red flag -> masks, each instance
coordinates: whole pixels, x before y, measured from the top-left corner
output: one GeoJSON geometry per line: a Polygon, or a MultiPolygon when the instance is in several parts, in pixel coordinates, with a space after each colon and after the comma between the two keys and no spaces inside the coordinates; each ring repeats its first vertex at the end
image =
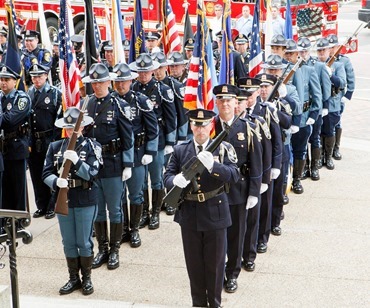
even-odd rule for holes
{"type": "Polygon", "coordinates": [[[162,35],[164,54],[166,55],[172,52],[176,51],[181,52],[181,42],[176,22],[176,17],[173,12],[171,5],[168,0],[162,0],[162,9],[163,31],[162,35]]]}

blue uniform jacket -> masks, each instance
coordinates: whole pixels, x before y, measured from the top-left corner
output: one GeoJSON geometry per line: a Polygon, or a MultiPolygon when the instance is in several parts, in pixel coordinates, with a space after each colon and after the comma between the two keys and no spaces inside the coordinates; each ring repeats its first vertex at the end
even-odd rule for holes
{"type": "Polygon", "coordinates": [[[343,92],[344,96],[348,99],[351,100],[353,93],[355,89],[355,75],[353,67],[350,60],[347,56],[343,55],[339,55],[337,61],[338,61],[344,65],[344,67],[346,75],[346,80],[347,86],[343,92]]]}
{"type": "MultiPolygon", "coordinates": [[[[207,231],[228,228],[231,224],[231,218],[229,208],[229,204],[226,192],[222,192],[214,197],[203,202],[191,201],[184,201],[176,212],[174,220],[179,223],[182,227],[198,231],[207,231]]],[[[222,143],[227,149],[224,154],[224,159],[223,163],[218,163],[220,147],[213,153],[215,161],[211,174],[205,169],[197,179],[199,189],[195,192],[209,192],[217,189],[223,187],[226,182],[232,185],[237,182],[239,178],[239,174],[237,166],[233,161],[236,157],[234,149],[230,144],[224,142],[222,143]],[[231,151],[232,159],[229,158],[228,151],[231,151]]],[[[188,140],[181,144],[174,147],[174,151],[168,164],[164,176],[164,182],[165,186],[169,191],[173,186],[173,178],[182,171],[182,167],[186,164],[195,160],[196,156],[195,146],[193,141],[188,140]]],[[[192,185],[191,183],[184,189],[188,189],[192,185]]]]}
{"type": "Polygon", "coordinates": [[[345,89],[346,85],[346,75],[344,67],[342,63],[338,61],[334,61],[334,62],[331,67],[333,73],[331,77],[332,89],[336,89],[339,89],[339,92],[335,95],[332,90],[332,95],[329,99],[329,112],[335,112],[340,111],[341,107],[341,99],[343,95],[343,90],[345,89]]]}

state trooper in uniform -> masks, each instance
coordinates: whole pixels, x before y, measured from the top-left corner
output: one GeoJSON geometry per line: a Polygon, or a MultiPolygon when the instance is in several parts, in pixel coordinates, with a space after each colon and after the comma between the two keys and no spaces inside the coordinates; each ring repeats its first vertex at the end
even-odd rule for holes
{"type": "MultiPolygon", "coordinates": [[[[332,86],[331,87],[331,97],[329,98],[327,106],[324,106],[323,113],[326,108],[327,116],[323,117],[323,123],[321,131],[322,157],[320,161],[320,165],[325,165],[328,170],[334,170],[333,152],[335,144],[335,127],[339,124],[341,113],[341,102],[344,90],[346,86],[346,74],[343,63],[339,61],[334,61],[330,68],[326,65],[329,74],[332,86]]],[[[318,60],[325,63],[329,60],[330,46],[328,40],[324,38],[319,38],[316,45],[318,60]]]]}
{"type": "Polygon", "coordinates": [[[187,65],[189,61],[184,59],[184,57],[182,53],[178,52],[172,52],[168,57],[169,63],[170,73],[169,75],[174,79],[178,81],[184,85],[186,85],[187,78],[188,74],[187,65]]]}
{"type": "Polygon", "coordinates": [[[61,233],[63,246],[68,268],[69,276],[69,281],[58,291],[62,295],[69,294],[78,289],[82,289],[82,294],[87,295],[92,294],[94,290],[91,280],[91,273],[93,257],[93,248],[94,244],[92,239],[93,223],[97,213],[98,186],[93,182],[96,178],[100,167],[102,163],[101,148],[100,144],[82,136],[82,131],[84,126],[92,122],[92,117],[84,116],[79,130],[77,133],[77,140],[75,150],[67,150],[69,142],[69,138],[74,132],[76,122],[80,113],[79,109],[75,107],[69,107],[64,113],[64,117],[55,121],[55,126],[60,129],[64,128],[68,138],[56,141],[51,143],[47,152],[42,178],[51,189],[56,192],[61,188],[68,188],[68,215],[57,215],[61,233]],[[69,159],[72,163],[68,179],[61,178],[59,173],[65,159],[69,159]],[[82,283],[80,277],[80,268],[82,276],[82,283]]]}
{"type": "Polygon", "coordinates": [[[104,58],[102,61],[103,64],[106,65],[109,71],[109,72],[113,72],[113,68],[115,65],[115,63],[114,50],[112,41],[107,41],[104,45],[104,58]]]}
{"type": "Polygon", "coordinates": [[[83,70],[85,65],[85,56],[83,50],[83,41],[84,37],[81,35],[76,34],[72,36],[71,37],[71,41],[73,45],[73,49],[74,49],[78,66],[80,70],[83,70]]]}
{"type": "Polygon", "coordinates": [[[149,229],[158,229],[160,223],[159,219],[164,193],[163,176],[164,156],[173,152],[173,147],[176,143],[177,121],[176,108],[174,102],[174,94],[170,87],[156,80],[152,75],[153,73],[160,65],[157,61],[153,61],[149,54],[142,53],[138,56],[135,62],[129,64],[130,69],[137,72],[139,76],[133,84],[132,89],[137,92],[140,92],[147,96],[152,102],[159,126],[159,132],[158,151],[157,155],[153,157],[153,161],[147,165],[147,169],[146,180],[144,186],[144,201],[142,218],[140,224],[141,228],[149,224],[149,229]],[[149,210],[148,173],[150,173],[151,186],[152,190],[152,217],[149,216],[149,210]]]}
{"type": "Polygon", "coordinates": [[[87,114],[93,118],[94,122],[89,127],[85,128],[84,135],[90,137],[99,142],[102,146],[102,154],[104,166],[99,172],[97,181],[98,189],[98,212],[94,226],[99,247],[99,251],[95,257],[93,263],[93,268],[99,267],[103,264],[108,262],[108,269],[116,269],[119,265],[119,250],[122,236],[123,224],[124,219],[121,206],[121,201],[123,193],[123,182],[131,177],[134,160],[134,142],[130,111],[128,104],[116,96],[112,96],[108,89],[112,80],[116,77],[114,73],[109,73],[108,68],[102,63],[92,64],[89,70],[89,74],[81,80],[86,83],[91,83],[94,93],[89,96],[87,106],[87,114]],[[110,235],[108,238],[107,221],[107,208],[109,213],[110,229],[110,235]],[[108,242],[110,247],[108,252],[108,242]]]}
{"type": "MultiPolygon", "coordinates": [[[[319,79],[315,69],[311,66],[308,66],[306,62],[302,61],[302,65],[297,71],[301,73],[303,84],[303,106],[299,131],[291,137],[293,157],[293,178],[292,189],[295,194],[302,194],[304,191],[301,181],[303,172],[306,164],[307,148],[309,138],[312,133],[312,126],[318,118],[322,104],[322,93],[319,79]]],[[[299,56],[297,44],[294,40],[287,40],[287,47],[285,51],[285,56],[287,60],[294,64],[298,61],[298,56],[299,56]]]]}
{"type": "Polygon", "coordinates": [[[54,123],[58,118],[62,117],[62,94],[60,90],[49,84],[48,79],[49,68],[35,63],[30,69],[30,73],[33,85],[29,88],[28,93],[32,101],[32,106],[30,118],[30,126],[31,130],[30,143],[30,155],[28,161],[30,173],[32,181],[37,209],[33,215],[34,219],[44,216],[49,219],[54,217],[55,195],[51,192],[49,188],[42,180],[42,172],[47,150],[50,143],[61,138],[61,130],[55,127],[54,123]]]}
{"type": "Polygon", "coordinates": [[[118,74],[114,81],[114,85],[115,91],[112,95],[117,95],[130,105],[130,113],[135,141],[134,142],[134,165],[132,169],[132,176],[126,182],[126,188],[122,200],[122,206],[124,214],[124,224],[123,229],[122,242],[130,241],[131,247],[135,248],[141,246],[141,241],[139,233],[139,226],[144,202],[143,191],[143,185],[145,177],[145,166],[153,161],[153,157],[157,155],[158,145],[158,125],[156,116],[154,112],[152,103],[149,98],[141,93],[130,90],[133,80],[137,78],[138,74],[131,71],[127,64],[123,63],[119,63],[113,68],[113,72],[118,74]],[[128,196],[130,203],[130,216],[128,214],[126,190],[129,192],[128,196]]]}
{"type": "MultiPolygon", "coordinates": [[[[241,262],[243,246],[246,229],[247,210],[256,206],[259,198],[263,171],[262,160],[262,146],[260,142],[260,134],[255,130],[256,126],[255,124],[246,119],[239,119],[230,129],[229,133],[225,140],[233,146],[236,152],[238,161],[237,164],[239,168],[240,172],[239,180],[236,184],[230,185],[228,195],[227,193],[230,210],[232,224],[227,230],[227,261],[225,271],[226,282],[225,285],[225,291],[229,293],[233,293],[238,289],[237,279],[241,270],[241,262]]],[[[235,118],[235,114],[236,96],[240,94],[239,90],[236,86],[225,84],[214,87],[213,92],[216,97],[216,103],[219,113],[215,121],[215,127],[216,135],[220,133],[226,127],[230,127],[235,118]]]]}
{"type": "Polygon", "coordinates": [[[318,118],[312,126],[312,133],[309,139],[311,150],[311,160],[309,159],[309,155],[307,155],[306,164],[302,178],[303,179],[311,176],[311,179],[316,181],[320,179],[319,169],[320,155],[320,142],[321,128],[323,121],[323,117],[327,115],[327,113],[329,101],[328,101],[331,95],[331,84],[330,77],[328,71],[325,67],[325,63],[318,61],[317,57],[310,56],[311,43],[309,39],[310,38],[302,37],[298,39],[297,45],[299,52],[300,57],[302,57],[305,64],[314,67],[319,79],[321,88],[322,97],[322,101],[320,107],[318,118]]]}
{"type": "MultiPolygon", "coordinates": [[[[340,53],[337,57],[336,61],[343,63],[346,75],[346,87],[342,91],[341,104],[341,108],[340,112],[342,116],[346,103],[350,102],[352,96],[355,89],[355,75],[353,67],[350,58],[340,53]]],[[[333,158],[336,160],[341,160],[342,156],[339,150],[342,132],[341,120],[335,127],[335,144],[333,152],[333,158]]],[[[327,39],[329,42],[330,50],[329,55],[333,56],[337,49],[339,44],[338,41],[338,37],[334,34],[332,34],[327,37],[327,39]]]]}
{"type": "Polygon", "coordinates": [[[211,110],[196,109],[187,112],[194,138],[176,146],[165,173],[164,178],[166,187],[169,191],[174,185],[183,188],[182,201],[175,215],[175,221],[180,224],[185,260],[190,283],[192,302],[193,307],[221,307],[221,296],[223,285],[227,244],[227,229],[231,224],[231,219],[227,195],[224,187],[226,183],[233,185],[239,180],[239,174],[237,166],[237,158],[234,148],[228,142],[222,142],[218,148],[212,153],[205,150],[210,141],[210,133],[213,127],[212,118],[216,115],[211,110]],[[205,169],[196,178],[198,190],[193,191],[195,185],[189,185],[190,181],[185,179],[182,172],[182,166],[193,162],[197,157],[205,169]]]}
{"type": "Polygon", "coordinates": [[[22,51],[22,55],[21,60],[24,68],[25,74],[25,82],[27,86],[30,86],[32,83],[31,77],[29,71],[34,64],[40,64],[46,66],[50,69],[52,64],[52,58],[51,53],[49,50],[38,47],[39,39],[39,32],[32,30],[26,30],[24,33],[25,47],[22,51]]]}
{"type": "Polygon", "coordinates": [[[1,101],[3,114],[1,128],[4,134],[3,145],[4,171],[3,178],[7,180],[2,182],[2,208],[23,211],[25,211],[27,202],[26,161],[29,156],[28,142],[29,130],[29,117],[31,109],[31,101],[28,95],[22,91],[15,89],[17,81],[20,77],[17,73],[7,66],[2,66],[0,73],[1,101]]]}

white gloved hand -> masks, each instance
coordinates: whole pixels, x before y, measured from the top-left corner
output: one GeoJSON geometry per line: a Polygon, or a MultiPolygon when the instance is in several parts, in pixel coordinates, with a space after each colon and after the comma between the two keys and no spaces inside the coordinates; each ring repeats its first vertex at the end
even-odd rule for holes
{"type": "Polygon", "coordinates": [[[341,99],[341,102],[344,104],[348,103],[351,101],[346,97],[344,95],[341,99]]]}
{"type": "Polygon", "coordinates": [[[268,184],[264,183],[261,183],[260,192],[260,194],[263,194],[266,190],[267,192],[268,186],[268,184]]]}
{"type": "Polygon", "coordinates": [[[248,196],[247,202],[246,204],[246,208],[247,210],[252,208],[256,206],[258,202],[258,197],[252,196],[248,196]]]}
{"type": "Polygon", "coordinates": [[[276,110],[277,109],[276,105],[272,102],[265,101],[267,102],[264,103],[273,109],[276,110]]]}
{"type": "Polygon", "coordinates": [[[174,185],[179,187],[181,188],[185,188],[190,182],[188,179],[187,181],[183,175],[183,173],[180,173],[178,174],[174,177],[173,182],[174,185]]]}
{"type": "Polygon", "coordinates": [[[69,159],[74,165],[78,162],[79,158],[78,154],[75,151],[71,150],[66,150],[63,155],[64,159],[69,159]]]}
{"type": "Polygon", "coordinates": [[[325,67],[329,75],[330,78],[332,75],[332,69],[326,65],[325,66],[325,67]]]}
{"type": "Polygon", "coordinates": [[[148,154],[144,154],[142,158],[141,162],[143,165],[147,165],[151,163],[153,160],[153,156],[148,154]]]}
{"type": "Polygon", "coordinates": [[[291,133],[294,134],[298,132],[299,132],[300,128],[299,127],[295,125],[291,125],[290,130],[291,128],[291,133]]]}
{"type": "Polygon", "coordinates": [[[185,142],[186,141],[188,140],[178,140],[177,143],[177,145],[179,145],[185,142]]]}
{"type": "Polygon", "coordinates": [[[127,180],[130,178],[131,178],[132,174],[132,169],[129,167],[125,167],[122,173],[122,181],[126,181],[127,180]]]}
{"type": "Polygon", "coordinates": [[[214,164],[214,160],[213,155],[211,152],[207,151],[202,151],[196,156],[210,173],[212,169],[214,164]]]}
{"type": "Polygon", "coordinates": [[[323,117],[327,116],[329,112],[328,109],[329,108],[323,108],[322,111],[322,117],[323,117]]]}
{"type": "Polygon", "coordinates": [[[287,93],[287,88],[285,84],[283,82],[279,87],[278,89],[279,97],[282,98],[286,97],[287,93]]]}
{"type": "Polygon", "coordinates": [[[315,120],[311,118],[308,118],[306,122],[306,125],[311,125],[315,123],[315,120]]]}
{"type": "Polygon", "coordinates": [[[281,171],[279,170],[281,169],[273,168],[271,170],[271,178],[274,180],[278,178],[280,174],[281,171]]]}
{"type": "Polygon", "coordinates": [[[56,185],[60,188],[64,188],[68,187],[68,180],[63,178],[57,178],[57,180],[56,185]]]}
{"type": "Polygon", "coordinates": [[[174,150],[173,146],[169,145],[166,145],[164,149],[164,155],[166,155],[172,153],[174,150]]]}

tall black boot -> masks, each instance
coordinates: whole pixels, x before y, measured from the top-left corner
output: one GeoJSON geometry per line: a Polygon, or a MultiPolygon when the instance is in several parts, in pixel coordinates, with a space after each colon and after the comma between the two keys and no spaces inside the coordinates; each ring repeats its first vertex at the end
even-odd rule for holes
{"type": "Polygon", "coordinates": [[[336,128],[335,131],[335,143],[333,153],[333,158],[336,160],[341,160],[342,158],[342,156],[340,152],[339,151],[341,138],[342,132],[342,128],[336,128]]]}
{"type": "Polygon", "coordinates": [[[307,157],[305,161],[305,165],[302,173],[301,180],[304,180],[308,178],[309,176],[310,178],[310,161],[308,153],[307,152],[307,157]]]}
{"type": "Polygon", "coordinates": [[[164,195],[164,191],[163,189],[161,190],[153,190],[152,193],[152,214],[148,228],[152,230],[155,229],[159,228],[160,222],[160,213],[164,195]]]}
{"type": "Polygon", "coordinates": [[[139,225],[139,228],[143,228],[148,225],[149,225],[150,220],[149,211],[149,194],[148,190],[143,190],[143,195],[144,199],[143,206],[142,214],[139,225]]]}
{"type": "Polygon", "coordinates": [[[119,267],[119,251],[121,240],[123,224],[121,223],[110,223],[110,249],[108,263],[108,269],[115,269],[119,267]]]}
{"type": "Polygon", "coordinates": [[[121,241],[121,243],[129,242],[130,240],[130,233],[129,224],[130,226],[128,211],[128,207],[126,202],[124,203],[122,203],[122,208],[124,216],[123,229],[121,241]]]}
{"type": "Polygon", "coordinates": [[[141,240],[139,232],[139,226],[143,205],[139,205],[133,204],[131,205],[130,206],[130,215],[131,219],[130,221],[131,233],[130,244],[132,248],[136,248],[140,246],[141,246],[141,240]]]}
{"type": "Polygon", "coordinates": [[[325,137],[325,152],[326,166],[328,170],[333,170],[335,166],[334,167],[334,162],[332,157],[333,153],[334,146],[335,142],[335,136],[330,136],[332,137],[325,137]]]}
{"type": "Polygon", "coordinates": [[[292,189],[294,193],[298,194],[302,194],[304,191],[303,187],[300,180],[306,161],[304,160],[302,160],[294,159],[293,166],[293,178],[292,189]]]}
{"type": "Polygon", "coordinates": [[[325,154],[325,137],[321,136],[320,139],[320,146],[321,144],[320,151],[320,158],[318,166],[319,170],[320,168],[321,170],[322,166],[326,165],[325,154]]]}
{"type": "Polygon", "coordinates": [[[81,268],[82,278],[82,294],[85,295],[89,295],[93,293],[94,292],[94,288],[91,279],[91,273],[93,258],[93,254],[92,256],[86,257],[80,257],[81,268]]]}
{"type": "Polygon", "coordinates": [[[315,148],[311,150],[311,172],[311,179],[315,181],[319,180],[320,179],[319,170],[320,152],[320,148],[315,148]]]}
{"type": "Polygon", "coordinates": [[[69,294],[76,290],[81,288],[82,286],[79,274],[80,265],[79,264],[79,258],[70,258],[66,257],[69,274],[69,281],[62,287],[61,287],[59,291],[60,295],[64,295],[69,294]]]}
{"type": "Polygon", "coordinates": [[[94,268],[94,269],[99,267],[103,264],[108,262],[109,253],[108,248],[108,240],[107,225],[107,221],[104,221],[100,222],[95,222],[94,225],[96,236],[98,243],[98,248],[99,250],[94,259],[92,264],[92,268],[94,268]]]}

